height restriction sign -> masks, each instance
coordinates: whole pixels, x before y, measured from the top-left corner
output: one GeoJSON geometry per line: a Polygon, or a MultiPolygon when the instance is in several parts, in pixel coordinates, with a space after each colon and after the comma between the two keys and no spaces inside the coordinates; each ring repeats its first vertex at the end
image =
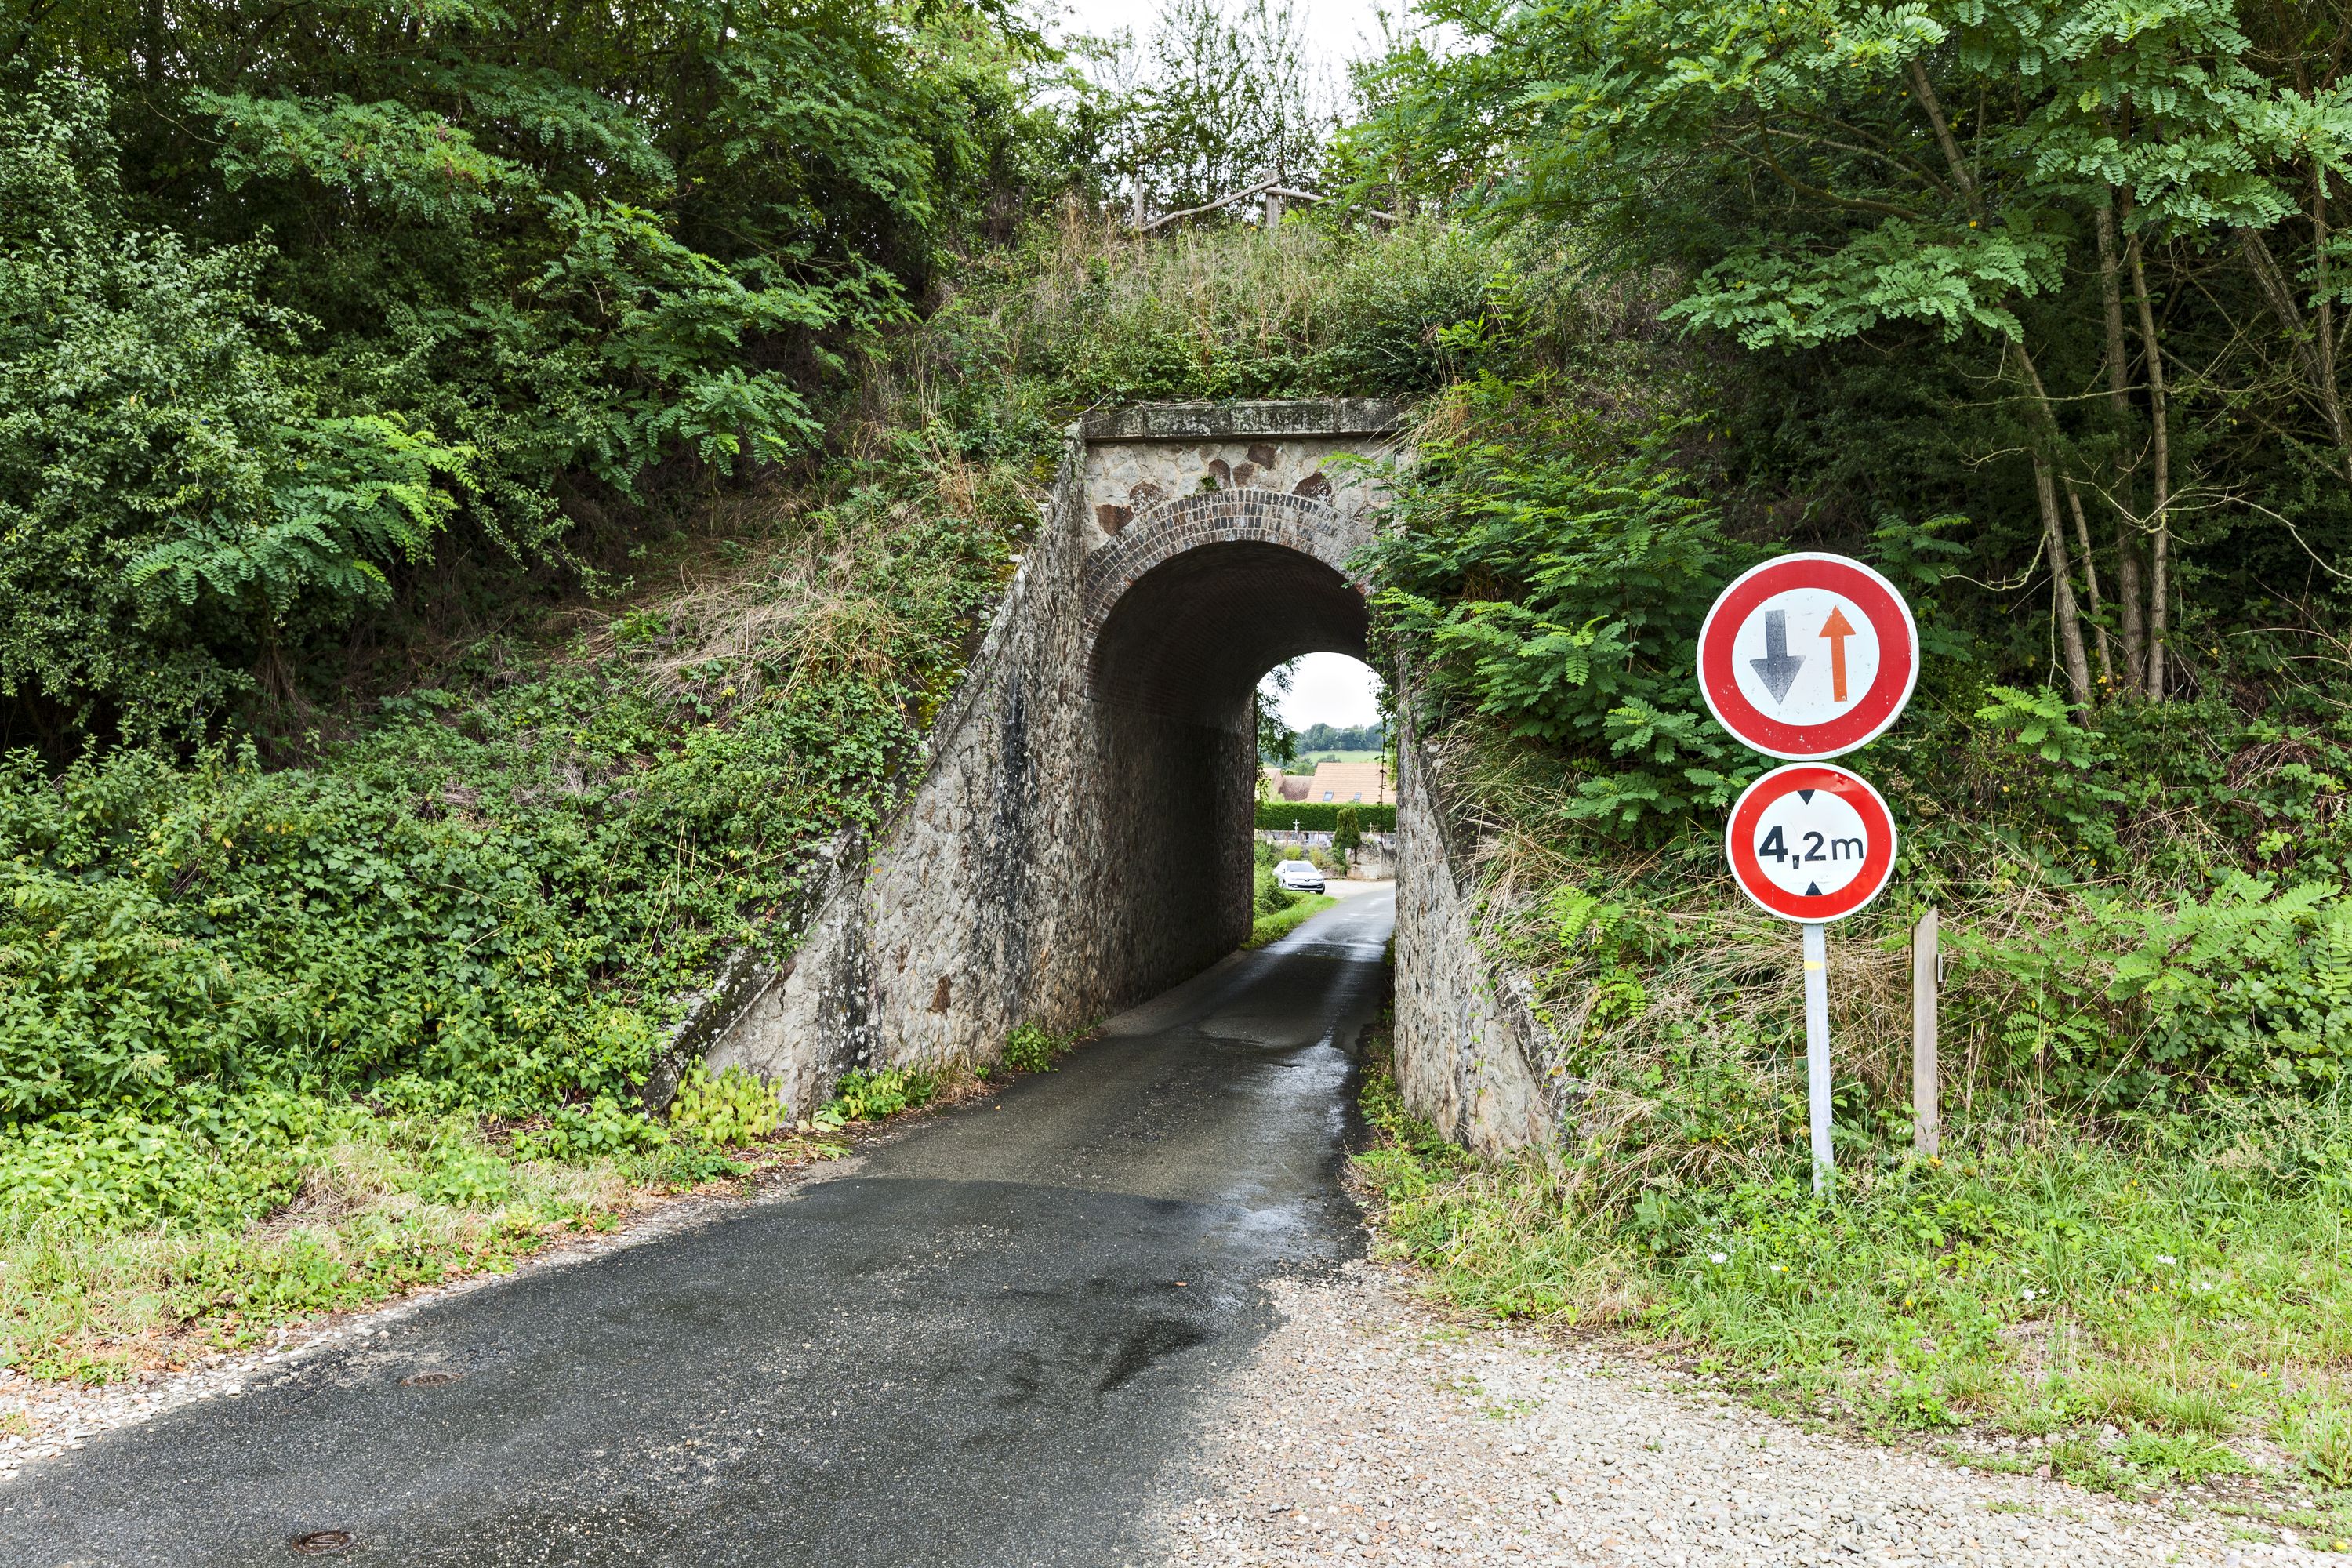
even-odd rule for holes
{"type": "Polygon", "coordinates": [[[1910,697],[1920,667],[1916,627],[1900,593],[1874,569],[1844,556],[1800,552],[1769,561],[1737,578],[1716,601],[1700,630],[1697,664],[1703,699],[1718,721],[1742,742],[1770,756],[1817,762],[1865,745],[1895,722],[1910,697]]]}
{"type": "Polygon", "coordinates": [[[1863,909],[1885,888],[1897,850],[1895,824],[1885,802],[1869,784],[1847,769],[1828,764],[1799,763],[1772,770],[1751,784],[1734,805],[1726,832],[1726,855],[1743,890],[1767,911],[1790,921],[1815,925],[1843,919],[1863,909]]]}

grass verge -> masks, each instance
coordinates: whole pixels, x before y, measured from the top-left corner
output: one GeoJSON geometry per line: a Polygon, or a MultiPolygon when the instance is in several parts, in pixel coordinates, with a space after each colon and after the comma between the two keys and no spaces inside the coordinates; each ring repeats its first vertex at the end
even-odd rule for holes
{"type": "Polygon", "coordinates": [[[104,1382],[253,1342],[273,1327],[487,1271],[498,1272],[562,1237],[613,1229],[628,1213],[661,1196],[814,1152],[813,1142],[732,1153],[667,1135],[643,1120],[617,1139],[618,1121],[576,1113],[504,1126],[463,1114],[410,1114],[276,1093],[261,1107],[236,1106],[215,1126],[196,1117],[166,1127],[124,1115],[79,1130],[47,1123],[0,1142],[0,1363],[38,1378],[104,1382]]]}
{"type": "Polygon", "coordinates": [[[1927,1437],[1963,1464],[2048,1475],[2124,1494],[2172,1485],[2336,1539],[2352,1534],[2352,1413],[2344,1373],[2352,1358],[2352,1269],[2345,1259],[2346,1214],[2332,1200],[2277,1194],[2227,1157],[2161,1162],[2046,1128],[1955,1140],[1945,1158],[1860,1173],[1834,1202],[1817,1202],[1791,1177],[1711,1191],[1651,1189],[1622,1215],[1594,1215],[1573,1202],[1574,1164],[1557,1159],[1475,1160],[1405,1110],[1377,1034],[1370,1044],[1361,1105],[1377,1140],[1355,1163],[1373,1195],[1384,1255],[1419,1265],[1433,1299],[1478,1314],[1625,1331],[1777,1414],[1883,1437],[1927,1437]]]}
{"type": "Polygon", "coordinates": [[[1244,950],[1263,947],[1286,934],[1307,920],[1336,905],[1339,900],[1328,895],[1309,894],[1298,896],[1297,901],[1281,910],[1255,916],[1249,937],[1241,944],[1244,950]]]}
{"type": "Polygon", "coordinates": [[[258,1343],[274,1329],[484,1273],[501,1273],[551,1244],[616,1229],[630,1215],[694,1189],[719,1191],[846,1153],[849,1131],[976,1097],[1010,1074],[1048,1070],[1087,1035],[1021,1026],[1009,1037],[1001,1062],[975,1068],[860,1069],[843,1076],[829,1103],[797,1120],[771,1089],[740,1068],[688,1074],[665,1123],[606,1100],[514,1121],[274,1090],[197,1109],[167,1125],[128,1112],[0,1130],[0,1365],[45,1381],[109,1382],[258,1343]]]}

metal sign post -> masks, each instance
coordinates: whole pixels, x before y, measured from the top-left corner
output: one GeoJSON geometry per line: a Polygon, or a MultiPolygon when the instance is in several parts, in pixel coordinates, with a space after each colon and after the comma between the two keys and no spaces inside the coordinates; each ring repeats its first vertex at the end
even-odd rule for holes
{"type": "Polygon", "coordinates": [[[1808,1089],[1813,1191],[1818,1194],[1827,1193],[1834,1175],[1834,1154],[1832,1135],[1831,1067],[1826,971],[1826,925],[1810,921],[1801,927],[1808,1073],[1808,1089]]]}

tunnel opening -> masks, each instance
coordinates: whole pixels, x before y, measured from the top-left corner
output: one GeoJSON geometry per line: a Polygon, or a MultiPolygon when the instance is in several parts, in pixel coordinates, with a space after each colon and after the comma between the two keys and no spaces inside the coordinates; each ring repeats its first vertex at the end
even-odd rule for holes
{"type": "Polygon", "coordinates": [[[1326,651],[1364,659],[1368,626],[1364,595],[1339,569],[1306,551],[1262,540],[1218,539],[1195,545],[1152,566],[1128,584],[1100,625],[1088,664],[1095,765],[1091,791],[1111,853],[1097,906],[1107,925],[1106,944],[1137,995],[1150,994],[1196,972],[1237,947],[1250,931],[1259,761],[1254,702],[1259,679],[1272,668],[1306,654],[1326,651]]]}

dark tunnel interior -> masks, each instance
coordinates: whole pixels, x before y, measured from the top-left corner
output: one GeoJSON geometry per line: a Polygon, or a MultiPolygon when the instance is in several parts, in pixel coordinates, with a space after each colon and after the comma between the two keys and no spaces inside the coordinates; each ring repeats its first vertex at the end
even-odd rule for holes
{"type": "Polygon", "coordinates": [[[1110,951],[1119,955],[1139,997],[1173,984],[1232,951],[1249,932],[1257,757],[1252,700],[1259,679],[1275,665],[1318,650],[1366,657],[1367,616],[1363,596],[1339,570],[1300,551],[1268,542],[1240,541],[1202,545],[1161,563],[1136,580],[1104,622],[1088,670],[1095,767],[1089,795],[1105,816],[1103,841],[1109,848],[1100,907],[1110,951]]]}

